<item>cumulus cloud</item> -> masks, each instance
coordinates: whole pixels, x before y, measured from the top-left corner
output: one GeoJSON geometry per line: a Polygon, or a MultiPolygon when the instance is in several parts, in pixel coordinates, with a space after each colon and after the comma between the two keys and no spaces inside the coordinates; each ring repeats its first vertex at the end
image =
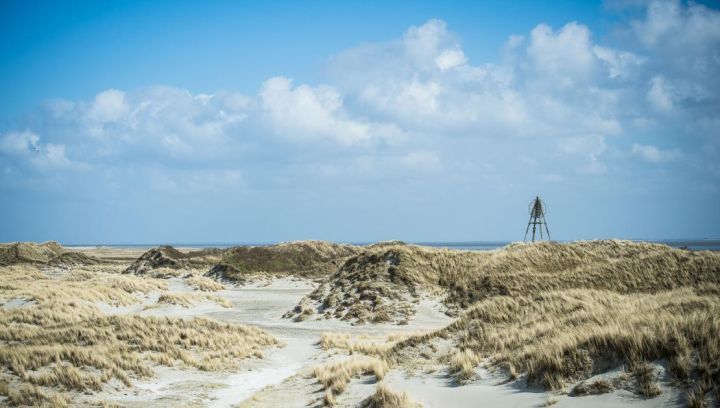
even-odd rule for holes
{"type": "Polygon", "coordinates": [[[51,125],[72,134],[78,144],[84,146],[86,155],[111,156],[130,152],[139,153],[146,152],[162,156],[170,156],[178,158],[209,157],[222,153],[223,144],[233,145],[233,131],[246,118],[252,103],[251,99],[238,93],[222,92],[212,95],[200,94],[194,95],[185,89],[163,86],[157,86],[126,92],[113,89],[99,92],[91,102],[82,102],[57,101],[49,105],[51,125]]]}
{"type": "Polygon", "coordinates": [[[115,89],[110,89],[97,94],[93,102],[89,107],[87,114],[87,119],[101,123],[118,121],[127,113],[128,107],[125,101],[125,93],[115,89]]]}
{"type": "Polygon", "coordinates": [[[532,66],[541,73],[557,80],[563,80],[563,85],[572,85],[570,81],[584,78],[590,76],[596,67],[596,58],[593,53],[589,29],[585,26],[571,21],[555,33],[551,27],[544,24],[537,25],[531,32],[529,44],[526,50],[532,66]]]}
{"type": "MultiPolygon", "coordinates": [[[[433,19],[408,28],[397,38],[347,49],[330,58],[327,78],[315,85],[277,75],[259,84],[256,95],[225,91],[198,95],[182,88],[157,86],[134,90],[105,89],[86,101],[55,101],[47,105],[37,125],[26,132],[5,132],[0,139],[1,156],[39,168],[71,168],[77,156],[96,168],[126,162],[170,168],[181,165],[198,171],[186,174],[188,181],[198,177],[216,181],[208,185],[244,183],[255,177],[271,177],[267,171],[245,171],[262,159],[280,167],[303,160],[306,174],[321,174],[324,178],[432,169],[439,173],[496,172],[494,180],[507,180],[500,173],[528,166],[541,175],[612,177],[615,169],[637,159],[658,166],[690,156],[688,149],[704,149],[703,160],[715,160],[720,149],[720,30],[720,12],[704,6],[671,1],[648,3],[642,18],[623,23],[619,41],[600,42],[583,22],[571,22],[555,27],[540,23],[528,32],[511,34],[502,46],[502,59],[480,63],[465,51],[459,38],[443,20],[433,19]],[[662,140],[663,149],[639,142],[650,134],[662,140]],[[351,163],[356,173],[343,171],[345,163],[351,163]]],[[[153,177],[157,185],[176,185],[182,177],[163,178],[161,172],[153,177]]]]}
{"type": "Polygon", "coordinates": [[[283,77],[275,77],[266,81],[261,88],[260,97],[264,116],[269,124],[278,135],[293,139],[329,139],[347,145],[369,142],[373,140],[392,140],[403,136],[396,126],[350,118],[344,110],[342,97],[333,87],[322,85],[314,88],[304,84],[293,88],[291,79],[283,77]]]}
{"type": "Polygon", "coordinates": [[[60,144],[42,144],[39,135],[30,131],[25,131],[21,132],[10,132],[0,136],[0,151],[9,157],[18,161],[24,164],[28,164],[37,169],[43,170],[69,168],[73,167],[77,168],[82,167],[81,163],[76,163],[72,162],[66,157],[65,150],[65,146],[60,144]]]}

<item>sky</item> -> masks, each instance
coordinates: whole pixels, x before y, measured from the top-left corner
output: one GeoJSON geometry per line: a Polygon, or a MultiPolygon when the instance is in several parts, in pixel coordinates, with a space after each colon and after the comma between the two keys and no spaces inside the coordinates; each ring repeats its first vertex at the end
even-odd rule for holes
{"type": "Polygon", "coordinates": [[[0,241],[59,241],[66,244],[252,243],[308,239],[361,242],[397,239],[408,241],[521,241],[528,221],[528,204],[538,194],[546,201],[548,226],[554,240],[611,238],[658,239],[720,238],[720,5],[716,2],[616,0],[608,1],[442,1],[305,1],[247,2],[225,1],[0,1],[0,241]]]}

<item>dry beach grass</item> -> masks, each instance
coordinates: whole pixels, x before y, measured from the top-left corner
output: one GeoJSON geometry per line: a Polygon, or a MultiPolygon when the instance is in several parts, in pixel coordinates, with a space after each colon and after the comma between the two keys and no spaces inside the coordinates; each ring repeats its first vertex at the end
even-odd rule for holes
{"type": "Polygon", "coordinates": [[[382,383],[377,386],[375,393],[361,403],[360,406],[364,408],[415,408],[420,406],[412,402],[406,393],[398,393],[392,390],[385,384],[382,383]]]}
{"type": "Polygon", "coordinates": [[[317,366],[313,369],[312,374],[323,387],[325,391],[323,402],[329,406],[335,405],[336,397],[344,392],[352,378],[362,375],[370,375],[374,376],[376,381],[381,381],[390,368],[386,360],[382,358],[363,356],[354,356],[347,359],[339,361],[334,361],[317,366]]]}
{"type": "MultiPolygon", "coordinates": [[[[402,322],[416,299],[425,296],[441,296],[448,310],[460,316],[455,322],[439,332],[412,337],[397,344],[388,352],[382,344],[373,344],[367,351],[387,356],[392,364],[411,365],[413,361],[425,359],[446,363],[450,374],[461,384],[475,379],[480,364],[504,371],[510,381],[524,375],[530,385],[554,390],[613,369],[627,370],[627,379],[619,378],[616,385],[648,398],[658,394],[656,363],[665,364],[675,385],[685,390],[690,406],[717,399],[720,366],[720,254],[707,251],[698,252],[673,249],[665,245],[610,240],[567,243],[515,244],[499,250],[486,252],[468,252],[403,245],[384,246],[352,258],[297,307],[308,317],[315,313],[363,322],[378,321],[378,314],[390,314],[390,321],[402,322]],[[438,358],[433,357],[436,342],[450,343],[450,352],[438,358]]],[[[350,341],[336,336],[323,338],[322,343],[358,350],[350,341]]],[[[585,385],[576,395],[598,392],[606,388],[585,385]]]]}
{"type": "Polygon", "coordinates": [[[563,244],[548,242],[529,244],[516,244],[494,251],[462,251],[406,245],[386,245],[370,248],[361,254],[351,258],[293,310],[288,316],[319,314],[326,318],[337,318],[358,322],[390,322],[405,323],[415,312],[415,304],[421,297],[442,295],[444,303],[450,311],[458,312],[478,301],[498,295],[514,296],[540,293],[546,291],[578,288],[611,290],[620,293],[651,293],[686,286],[702,290],[707,284],[720,285],[720,254],[708,251],[695,252],[673,249],[665,245],[613,240],[599,241],[582,241],[563,244]]]}
{"type": "MultiPolygon", "coordinates": [[[[96,304],[127,305],[139,302],[144,294],[166,290],[167,282],[157,279],[79,269],[57,277],[45,274],[36,265],[18,264],[0,268],[0,298],[5,305],[0,311],[0,391],[11,405],[62,405],[71,403],[75,391],[100,391],[106,382],[115,381],[129,386],[134,379],[153,375],[153,366],[157,364],[170,366],[193,367],[200,370],[218,370],[236,367],[241,358],[261,357],[263,348],[278,344],[275,339],[258,329],[241,325],[230,325],[203,318],[190,319],[128,315],[105,315],[96,304]]],[[[205,299],[208,295],[198,294],[205,299]]]]}
{"type": "MultiPolygon", "coordinates": [[[[236,367],[243,358],[257,357],[278,341],[259,329],[198,318],[148,317],[130,313],[106,315],[108,306],[127,306],[140,312],[192,313],[173,305],[188,307],[213,300],[229,308],[243,300],[223,298],[257,276],[323,279],[321,284],[287,315],[295,320],[342,319],[357,323],[423,323],[425,310],[412,322],[419,300],[431,299],[430,305],[440,305],[456,319],[440,330],[410,333],[412,329],[380,324],[377,335],[368,329],[345,327],[342,332],[322,332],[335,324],[306,322],[299,328],[316,330],[309,346],[320,347],[321,359],[304,361],[312,367],[303,381],[320,383],[321,390],[300,388],[302,394],[326,405],[345,404],[397,407],[415,406],[409,396],[394,391],[395,368],[422,375],[433,372],[458,386],[473,382],[486,373],[549,391],[547,404],[588,395],[631,391],[641,398],[653,398],[669,384],[683,391],[682,404],[703,407],[720,401],[720,253],[678,250],[663,245],[610,240],[567,243],[514,244],[496,251],[474,252],[422,247],[393,242],[357,247],[313,241],[199,253],[190,262],[185,251],[147,251],[133,269],[116,261],[110,264],[93,260],[86,263],[53,244],[15,246],[4,254],[11,264],[0,267],[0,366],[0,393],[12,404],[72,404],[80,391],[96,392],[111,383],[120,387],[152,374],[156,364],[200,370],[220,370],[236,367]],[[354,384],[372,384],[373,393],[358,394],[354,384]],[[81,264],[54,262],[62,255],[81,264]],[[225,268],[222,275],[209,262],[213,259],[225,268]],[[233,281],[226,286],[212,278],[233,281]]],[[[250,285],[246,294],[261,297],[262,288],[250,285]]],[[[269,401],[283,401],[282,383],[279,397],[264,392],[269,401]]],[[[288,286],[283,293],[303,294],[288,286]]],[[[442,318],[434,328],[448,323],[442,318]]],[[[214,312],[219,308],[201,307],[214,312]]]]}

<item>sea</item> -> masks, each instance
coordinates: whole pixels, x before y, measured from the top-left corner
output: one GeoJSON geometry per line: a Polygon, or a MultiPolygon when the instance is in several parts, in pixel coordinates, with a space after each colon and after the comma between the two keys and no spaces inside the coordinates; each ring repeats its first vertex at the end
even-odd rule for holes
{"type": "MultiPolygon", "coordinates": [[[[90,244],[66,245],[66,247],[85,248],[91,247],[148,249],[162,245],[170,245],[175,247],[196,248],[226,248],[236,246],[260,246],[271,245],[274,243],[250,242],[243,243],[168,243],[146,244],[90,244]]],[[[511,241],[460,241],[458,242],[407,242],[414,244],[433,247],[462,250],[485,251],[501,248],[511,243],[511,241]]],[[[655,240],[631,239],[631,241],[642,242],[650,242],[664,244],[668,245],[674,248],[679,248],[693,250],[703,250],[720,251],[720,240],[712,239],[677,239],[655,240]]],[[[369,242],[350,242],[350,244],[361,245],[369,245],[369,242]]]]}

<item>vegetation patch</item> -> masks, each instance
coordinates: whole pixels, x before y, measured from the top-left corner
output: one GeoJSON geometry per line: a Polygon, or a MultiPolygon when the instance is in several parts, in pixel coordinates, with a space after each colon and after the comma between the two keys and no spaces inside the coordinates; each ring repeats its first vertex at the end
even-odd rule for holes
{"type": "Polygon", "coordinates": [[[183,252],[178,250],[171,246],[161,246],[153,249],[146,252],[142,255],[125,270],[125,273],[139,275],[151,275],[158,269],[165,270],[164,275],[171,276],[178,275],[169,271],[205,270],[219,260],[224,250],[211,248],[195,251],[183,252]]]}
{"type": "Polygon", "coordinates": [[[337,361],[328,363],[315,367],[312,372],[312,376],[322,385],[325,391],[325,395],[323,401],[325,405],[331,406],[335,405],[336,397],[341,394],[346,390],[348,384],[352,378],[362,375],[373,375],[377,381],[382,380],[389,369],[388,363],[383,359],[374,357],[358,356],[353,357],[337,362],[337,361]]]}
{"type": "Polygon", "coordinates": [[[26,307],[0,308],[0,364],[3,373],[0,377],[0,394],[8,398],[9,403],[19,405],[67,405],[78,392],[97,392],[109,381],[116,380],[129,387],[133,378],[151,377],[154,365],[190,367],[202,370],[221,370],[235,368],[243,358],[262,357],[262,349],[279,343],[262,330],[246,326],[226,324],[203,318],[188,319],[129,315],[105,315],[95,304],[99,302],[120,305],[132,304],[140,300],[138,294],[164,290],[167,285],[164,280],[86,270],[73,271],[62,277],[49,277],[34,266],[25,264],[0,267],[0,299],[4,302],[20,299],[28,300],[26,307]]]}
{"type": "Polygon", "coordinates": [[[555,290],[578,289],[610,290],[619,293],[654,293],[687,286],[701,291],[714,290],[720,283],[720,253],[705,251],[692,251],[673,249],[667,245],[615,240],[568,242],[564,243],[542,242],[530,244],[515,244],[493,251],[464,251],[393,244],[370,246],[362,253],[349,259],[318,288],[299,302],[286,316],[297,319],[302,313],[305,320],[315,313],[325,318],[334,318],[361,323],[384,322],[406,323],[415,313],[415,304],[424,297],[441,297],[449,312],[456,314],[480,301],[497,296],[521,296],[555,290]]]}
{"type": "Polygon", "coordinates": [[[194,288],[201,291],[209,292],[213,292],[225,289],[225,285],[212,279],[202,276],[190,276],[185,279],[185,283],[194,288]]]}
{"type": "Polygon", "coordinates": [[[362,402],[360,406],[364,408],[413,408],[420,407],[420,405],[412,402],[406,393],[398,393],[392,390],[386,384],[382,383],[377,386],[375,393],[362,402]]]}
{"type": "Polygon", "coordinates": [[[241,246],[228,249],[223,255],[221,261],[208,272],[207,276],[221,280],[241,283],[258,276],[284,277],[291,276],[311,279],[327,276],[337,269],[346,259],[360,252],[362,247],[319,241],[298,241],[265,246],[241,246]]]}
{"type": "Polygon", "coordinates": [[[388,354],[395,361],[401,364],[412,349],[422,346],[436,337],[450,339],[460,351],[450,356],[450,371],[461,382],[468,380],[471,369],[481,361],[487,360],[489,366],[503,369],[511,380],[518,374],[526,374],[528,383],[551,390],[560,389],[570,382],[580,381],[613,369],[625,367],[634,377],[638,394],[651,398],[660,393],[650,361],[663,360],[668,361],[670,374],[678,384],[689,389],[697,388],[701,383],[706,392],[717,390],[720,368],[717,363],[720,359],[720,298],[688,287],[655,293],[639,293],[624,295],[609,290],[571,289],[520,296],[496,296],[479,302],[446,328],[431,334],[411,337],[395,346],[388,354]]]}
{"type": "Polygon", "coordinates": [[[44,264],[56,266],[90,265],[99,263],[99,260],[79,252],[69,251],[55,241],[50,241],[44,243],[38,244],[30,242],[19,242],[7,244],[0,244],[0,266],[6,266],[16,264],[44,264]]]}

